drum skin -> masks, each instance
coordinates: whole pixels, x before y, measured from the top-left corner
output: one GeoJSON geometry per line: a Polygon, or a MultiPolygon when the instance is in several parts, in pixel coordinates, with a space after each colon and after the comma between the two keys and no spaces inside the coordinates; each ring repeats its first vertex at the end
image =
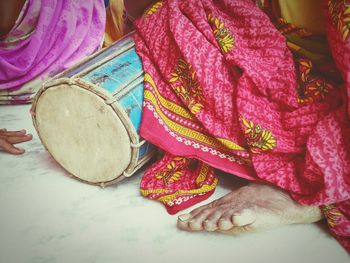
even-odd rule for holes
{"type": "Polygon", "coordinates": [[[101,51],[67,71],[46,82],[35,97],[32,108],[33,123],[43,144],[55,160],[73,177],[86,183],[104,186],[117,182],[126,177],[130,176],[151,159],[155,152],[155,147],[145,141],[138,135],[142,114],[143,90],[143,74],[141,62],[134,48],[132,33],[108,48],[101,51]]]}

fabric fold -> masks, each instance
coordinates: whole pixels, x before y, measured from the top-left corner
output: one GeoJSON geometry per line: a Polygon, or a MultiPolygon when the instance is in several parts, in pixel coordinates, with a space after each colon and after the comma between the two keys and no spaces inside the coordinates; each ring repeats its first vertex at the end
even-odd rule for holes
{"type": "MultiPolygon", "coordinates": [[[[324,36],[317,36],[271,15],[272,12],[264,12],[252,1],[205,0],[197,1],[172,0],[157,2],[136,23],[137,32],[135,38],[137,51],[141,57],[145,73],[145,86],[143,116],[141,127],[142,136],[165,151],[165,156],[145,173],[141,183],[142,194],[152,199],[158,199],[167,205],[162,195],[149,194],[162,188],[163,193],[182,193],[178,190],[199,189],[199,185],[195,184],[199,167],[204,164],[250,180],[257,180],[275,185],[289,192],[294,199],[301,204],[322,207],[332,232],[349,251],[350,223],[349,201],[350,187],[349,102],[349,64],[342,58],[349,57],[348,15],[349,5],[342,1],[325,0],[325,13],[328,17],[327,28],[329,48],[324,36]],[[196,160],[197,169],[191,170],[191,166],[183,165],[177,166],[179,160],[196,160]],[[165,184],[162,175],[175,174],[178,179],[165,184]],[[338,69],[332,61],[329,50],[331,50],[338,69]]],[[[171,213],[193,204],[193,198],[183,191],[181,205],[176,209],[167,209],[171,213]]],[[[261,1],[265,11],[270,1],[261,1]]],[[[207,190],[208,195],[212,192],[211,188],[207,190]]]]}
{"type": "Polygon", "coordinates": [[[29,103],[42,82],[49,77],[72,66],[80,60],[96,51],[101,46],[105,25],[105,15],[104,2],[101,0],[96,1],[92,0],[85,1],[55,0],[27,0],[17,21],[15,26],[5,37],[0,40],[0,104],[19,103],[29,103]],[[19,99],[11,95],[14,93],[29,94],[19,99]]]}

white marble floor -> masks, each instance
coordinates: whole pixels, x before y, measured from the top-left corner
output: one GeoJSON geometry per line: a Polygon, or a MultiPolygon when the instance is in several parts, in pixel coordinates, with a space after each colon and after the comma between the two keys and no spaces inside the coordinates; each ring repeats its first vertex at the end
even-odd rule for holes
{"type": "MultiPolygon", "coordinates": [[[[282,262],[287,263],[304,262],[313,263],[328,262],[341,263],[350,262],[350,258],[346,251],[327,233],[322,224],[302,225],[293,225],[261,233],[233,236],[208,233],[188,233],[176,229],[176,216],[168,215],[163,207],[157,202],[147,200],[140,196],[138,189],[141,173],[137,174],[117,185],[103,189],[82,183],[68,177],[66,173],[50,156],[43,148],[32,125],[29,111],[30,105],[23,106],[0,106],[0,126],[15,130],[25,128],[34,134],[34,139],[22,145],[28,151],[22,156],[14,156],[0,152],[0,263],[25,263],[29,262],[56,263],[99,263],[174,262],[235,262],[239,263],[250,262],[282,262]]],[[[221,182],[214,195],[206,203],[227,193],[234,182],[230,176],[220,176],[221,182]]]]}

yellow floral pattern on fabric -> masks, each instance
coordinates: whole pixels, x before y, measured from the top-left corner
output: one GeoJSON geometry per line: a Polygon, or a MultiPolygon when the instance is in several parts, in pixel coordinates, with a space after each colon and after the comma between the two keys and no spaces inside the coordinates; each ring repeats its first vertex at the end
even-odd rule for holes
{"type": "Polygon", "coordinates": [[[234,38],[228,28],[226,28],[224,23],[219,20],[219,19],[214,17],[210,14],[209,13],[208,19],[209,23],[210,23],[214,30],[213,31],[215,37],[223,53],[226,53],[233,49],[235,41],[234,38]]]}
{"type": "Polygon", "coordinates": [[[301,104],[306,104],[311,103],[315,101],[321,100],[321,101],[325,99],[326,95],[330,93],[334,88],[332,84],[327,82],[325,79],[319,76],[315,76],[311,74],[312,69],[313,65],[311,59],[298,59],[297,64],[299,71],[299,77],[300,79],[297,90],[298,98],[298,102],[301,104]]]}
{"type": "Polygon", "coordinates": [[[160,172],[155,175],[155,178],[159,180],[163,180],[163,181],[166,186],[170,183],[174,183],[174,182],[178,181],[183,174],[182,168],[187,165],[188,161],[188,159],[181,157],[174,157],[170,163],[160,172]]]}
{"type": "Polygon", "coordinates": [[[254,153],[260,153],[263,151],[271,150],[275,148],[277,145],[276,140],[272,133],[269,131],[264,129],[259,125],[255,125],[252,121],[248,121],[242,117],[241,119],[243,124],[245,127],[245,134],[247,141],[248,145],[251,147],[251,151],[254,153]]]}
{"type": "Polygon", "coordinates": [[[154,14],[155,13],[161,8],[163,4],[162,1],[158,1],[160,2],[157,2],[145,10],[144,13],[145,16],[154,14]]]}
{"type": "Polygon", "coordinates": [[[343,40],[347,40],[349,38],[350,34],[349,35],[350,29],[350,1],[348,0],[331,0],[328,2],[328,6],[329,12],[331,16],[333,24],[337,27],[338,32],[342,33],[343,40]]]}
{"type": "MultiPolygon", "coordinates": [[[[161,195],[164,194],[164,196],[159,196],[158,200],[164,203],[169,203],[173,201],[178,197],[184,195],[191,195],[204,194],[214,190],[218,182],[218,178],[215,178],[212,182],[211,184],[203,184],[200,188],[196,189],[188,190],[178,190],[174,192],[172,190],[168,189],[141,189],[141,193],[143,196],[147,196],[153,194],[161,195]]],[[[199,174],[196,180],[197,183],[202,181],[206,178],[207,178],[210,170],[208,165],[206,164],[202,164],[199,174]]]]}
{"type": "Polygon", "coordinates": [[[146,89],[144,92],[144,100],[150,102],[161,119],[171,131],[175,132],[181,136],[183,136],[196,142],[202,143],[208,146],[212,147],[217,150],[224,151],[236,151],[247,152],[247,150],[241,146],[232,141],[225,139],[219,138],[215,138],[200,132],[194,129],[191,129],[176,122],[169,118],[163,111],[161,107],[175,114],[180,116],[185,119],[190,121],[194,121],[194,119],[186,109],[168,100],[161,95],[154,81],[150,75],[146,72],[144,79],[145,83],[150,84],[154,92],[146,89]]]}
{"type": "Polygon", "coordinates": [[[323,99],[325,98],[326,94],[330,92],[333,88],[330,84],[327,83],[326,84],[324,80],[320,79],[316,79],[313,84],[310,84],[309,90],[313,92],[315,96],[319,96],[323,99]]]}
{"type": "Polygon", "coordinates": [[[342,216],[342,214],[336,210],[334,205],[327,205],[322,208],[322,210],[327,220],[328,225],[332,228],[333,227],[338,224],[337,223],[338,219],[342,216]]]}
{"type": "MultiPolygon", "coordinates": [[[[156,86],[154,81],[151,76],[147,73],[146,73],[144,77],[144,81],[147,83],[149,83],[152,87],[154,91],[156,96],[158,99],[161,105],[168,110],[180,116],[189,120],[194,120],[195,118],[189,111],[184,108],[180,106],[175,103],[164,98],[159,92],[156,86]]],[[[147,93],[148,93],[148,91],[144,91],[147,93]]]]}
{"type": "Polygon", "coordinates": [[[197,77],[196,73],[193,69],[191,65],[184,60],[180,59],[177,64],[173,73],[171,73],[171,78],[169,82],[172,88],[175,92],[184,102],[192,113],[195,114],[199,113],[203,107],[202,101],[204,100],[202,92],[202,88],[199,83],[197,77]]]}
{"type": "MultiPolygon", "coordinates": [[[[214,138],[207,135],[191,129],[181,125],[175,122],[170,119],[162,112],[157,103],[156,99],[153,94],[149,91],[145,91],[145,99],[146,99],[151,102],[152,105],[154,105],[156,111],[159,115],[160,117],[171,130],[187,138],[203,143],[212,147],[216,149],[221,150],[227,151],[231,149],[225,147],[230,144],[228,144],[224,145],[214,138]]],[[[233,142],[229,145],[232,147],[232,150],[240,150],[244,151],[246,150],[242,147],[233,142]],[[235,147],[232,146],[234,145],[235,147]]]]}

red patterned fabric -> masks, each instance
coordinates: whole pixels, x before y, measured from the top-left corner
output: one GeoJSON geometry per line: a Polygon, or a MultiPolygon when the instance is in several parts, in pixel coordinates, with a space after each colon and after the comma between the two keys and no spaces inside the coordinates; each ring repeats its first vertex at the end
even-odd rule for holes
{"type": "Polygon", "coordinates": [[[250,0],[233,1],[187,0],[171,0],[157,3],[146,11],[144,16],[137,22],[136,47],[142,59],[145,75],[145,86],[143,118],[141,128],[141,135],[165,151],[164,157],[146,172],[141,183],[141,191],[144,196],[164,202],[170,213],[175,213],[210,195],[213,191],[217,182],[212,167],[252,180],[258,180],[271,183],[288,191],[297,202],[305,205],[322,206],[332,232],[349,251],[350,231],[350,135],[350,127],[348,102],[349,90],[349,38],[334,39],[338,33],[332,23],[328,22],[330,43],[336,61],[344,79],[336,79],[337,74],[323,74],[325,68],[317,64],[318,60],[302,56],[303,49],[286,40],[272,23],[269,17],[250,0]]]}
{"type": "MultiPolygon", "coordinates": [[[[330,141],[332,137],[328,138],[328,143],[332,143],[338,146],[333,151],[329,151],[329,146],[322,149],[328,163],[319,158],[319,163],[322,163],[323,171],[328,171],[323,174],[327,181],[328,194],[323,199],[323,203],[333,205],[323,207],[331,232],[342,244],[350,252],[350,203],[348,194],[350,182],[350,124],[349,120],[350,112],[350,0],[339,1],[335,0],[324,0],[328,40],[333,56],[335,62],[342,75],[345,82],[342,87],[343,105],[329,117],[328,123],[322,123],[318,128],[318,132],[323,138],[329,134],[333,134],[334,141],[330,141]],[[323,126],[326,132],[322,131],[323,126]]],[[[314,141],[313,146],[315,147],[317,142],[314,141]]]]}

